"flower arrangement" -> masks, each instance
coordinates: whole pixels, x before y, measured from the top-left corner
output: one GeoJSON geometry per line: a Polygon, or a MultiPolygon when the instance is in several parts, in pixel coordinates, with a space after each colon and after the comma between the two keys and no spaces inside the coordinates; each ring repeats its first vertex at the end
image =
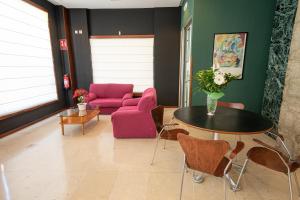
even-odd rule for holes
{"type": "Polygon", "coordinates": [[[204,92],[212,98],[214,99],[218,99],[224,96],[224,94],[222,91],[228,84],[230,82],[237,79],[239,77],[231,75],[230,73],[226,73],[222,72],[219,68],[216,68],[212,67],[212,68],[205,70],[199,70],[196,74],[194,79],[195,79],[198,85],[199,90],[203,91],[204,92]]]}
{"type": "Polygon", "coordinates": [[[85,89],[76,89],[74,92],[73,99],[77,99],[77,102],[83,104],[81,103],[85,103],[86,95],[87,97],[88,93],[85,89]]]}
{"type": "Polygon", "coordinates": [[[238,77],[231,74],[222,72],[218,66],[205,70],[200,70],[196,73],[194,78],[196,81],[198,85],[198,89],[206,93],[207,95],[207,105],[208,115],[214,115],[215,112],[217,107],[217,100],[225,95],[222,91],[228,84],[230,81],[238,79],[238,77]]]}

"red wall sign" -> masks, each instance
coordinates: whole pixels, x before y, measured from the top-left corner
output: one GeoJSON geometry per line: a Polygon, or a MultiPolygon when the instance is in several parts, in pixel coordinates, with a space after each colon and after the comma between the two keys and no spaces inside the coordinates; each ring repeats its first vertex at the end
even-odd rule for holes
{"type": "Polygon", "coordinates": [[[66,39],[60,39],[59,43],[60,41],[60,50],[67,51],[68,50],[67,41],[66,39]]]}

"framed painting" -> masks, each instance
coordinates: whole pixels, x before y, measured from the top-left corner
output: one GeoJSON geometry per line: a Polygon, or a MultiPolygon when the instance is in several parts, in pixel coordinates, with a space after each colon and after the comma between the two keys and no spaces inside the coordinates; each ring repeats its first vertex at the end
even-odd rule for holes
{"type": "Polygon", "coordinates": [[[244,60],[247,38],[247,34],[249,33],[244,32],[242,33],[219,33],[215,34],[214,40],[213,63],[214,66],[221,69],[223,72],[228,73],[232,73],[230,74],[240,77],[237,79],[242,79],[243,77],[244,60]]]}

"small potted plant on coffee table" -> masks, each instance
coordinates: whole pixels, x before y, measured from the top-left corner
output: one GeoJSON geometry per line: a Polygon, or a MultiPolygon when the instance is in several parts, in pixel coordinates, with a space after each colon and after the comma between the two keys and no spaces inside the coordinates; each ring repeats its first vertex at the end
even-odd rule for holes
{"type": "Polygon", "coordinates": [[[73,96],[74,97],[72,98],[77,100],[77,104],[79,111],[83,111],[86,110],[86,105],[87,105],[86,101],[86,97],[88,94],[88,92],[84,89],[76,89],[73,96]]]}

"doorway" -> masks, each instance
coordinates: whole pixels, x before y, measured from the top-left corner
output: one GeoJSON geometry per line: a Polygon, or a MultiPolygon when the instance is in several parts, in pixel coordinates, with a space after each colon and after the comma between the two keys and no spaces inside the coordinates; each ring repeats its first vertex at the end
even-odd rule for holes
{"type": "Polygon", "coordinates": [[[192,24],[190,21],[187,26],[184,29],[182,33],[182,39],[183,37],[182,44],[181,60],[180,81],[180,107],[186,107],[191,105],[191,94],[192,74],[192,61],[191,57],[192,37],[192,24]]]}

